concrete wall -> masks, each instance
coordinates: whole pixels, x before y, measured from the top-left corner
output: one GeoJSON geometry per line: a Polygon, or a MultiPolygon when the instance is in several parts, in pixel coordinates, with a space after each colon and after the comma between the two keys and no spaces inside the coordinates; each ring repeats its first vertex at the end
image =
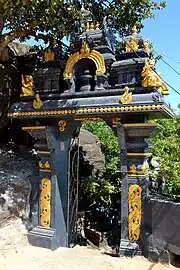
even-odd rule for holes
{"type": "Polygon", "coordinates": [[[144,220],[142,228],[141,241],[145,255],[150,258],[157,261],[161,261],[168,262],[169,260],[169,252],[176,253],[174,254],[180,255],[180,203],[172,200],[167,199],[164,197],[155,197],[151,196],[153,197],[148,197],[144,199],[143,208],[144,220]]]}

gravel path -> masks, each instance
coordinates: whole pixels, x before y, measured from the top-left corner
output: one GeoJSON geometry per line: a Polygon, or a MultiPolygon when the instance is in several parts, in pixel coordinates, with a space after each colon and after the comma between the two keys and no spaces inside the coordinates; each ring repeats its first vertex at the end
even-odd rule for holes
{"type": "Polygon", "coordinates": [[[148,261],[144,258],[136,257],[132,259],[128,258],[117,258],[102,254],[99,250],[95,250],[91,248],[77,246],[71,249],[65,248],[60,248],[53,252],[49,250],[30,246],[27,241],[25,236],[26,232],[23,226],[19,220],[14,220],[12,225],[12,223],[0,229],[0,247],[1,251],[0,256],[0,270],[42,270],[46,269],[51,270],[56,270],[60,269],[67,270],[73,269],[74,270],[132,270],[136,269],[139,270],[164,270],[168,269],[172,270],[177,268],[172,267],[168,267],[160,264],[155,264],[148,261]]]}

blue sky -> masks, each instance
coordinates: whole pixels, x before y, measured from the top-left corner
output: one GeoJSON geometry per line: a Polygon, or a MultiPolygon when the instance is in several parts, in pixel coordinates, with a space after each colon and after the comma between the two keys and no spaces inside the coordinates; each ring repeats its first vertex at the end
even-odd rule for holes
{"type": "MultiPolygon", "coordinates": [[[[145,38],[150,40],[153,44],[156,52],[160,54],[163,54],[170,57],[174,59],[174,61],[166,57],[163,58],[167,62],[180,73],[180,29],[179,31],[180,23],[180,0],[166,0],[168,6],[164,9],[155,13],[156,16],[155,19],[148,19],[144,21],[144,29],[140,32],[145,38]],[[179,61],[179,63],[174,62],[177,61],[179,61]]],[[[162,72],[163,79],[170,85],[174,87],[180,93],[180,77],[160,60],[157,65],[156,68],[158,72],[162,72]]],[[[166,97],[167,103],[168,101],[175,110],[180,102],[180,95],[176,94],[171,88],[170,90],[170,95],[166,97]]]]}
{"type": "MultiPolygon", "coordinates": [[[[167,0],[167,7],[161,11],[157,11],[155,19],[149,19],[144,21],[144,28],[141,33],[141,34],[152,42],[157,53],[161,54],[161,53],[174,59],[174,61],[165,57],[163,59],[167,62],[180,73],[180,14],[180,0],[167,0]],[[175,61],[179,62],[177,64],[175,61]]],[[[180,76],[179,76],[161,61],[159,61],[156,67],[157,71],[162,72],[163,79],[172,86],[180,93],[180,76]]],[[[165,98],[170,103],[173,108],[177,107],[178,103],[180,103],[180,95],[176,94],[171,88],[170,91],[170,95],[165,98]]]]}

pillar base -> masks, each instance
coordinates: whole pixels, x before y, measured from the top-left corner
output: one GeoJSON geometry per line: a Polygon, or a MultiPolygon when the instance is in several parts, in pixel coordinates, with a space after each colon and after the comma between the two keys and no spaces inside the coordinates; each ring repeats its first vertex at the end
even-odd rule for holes
{"type": "Polygon", "coordinates": [[[34,228],[28,233],[28,240],[31,245],[38,247],[46,248],[49,249],[54,250],[61,246],[59,242],[56,238],[56,233],[55,229],[41,227],[39,226],[38,226],[34,228]]]}
{"type": "Polygon", "coordinates": [[[120,254],[119,252],[120,257],[127,256],[125,257],[141,256],[141,251],[139,246],[136,242],[132,242],[128,240],[121,239],[120,246],[120,254]]]}

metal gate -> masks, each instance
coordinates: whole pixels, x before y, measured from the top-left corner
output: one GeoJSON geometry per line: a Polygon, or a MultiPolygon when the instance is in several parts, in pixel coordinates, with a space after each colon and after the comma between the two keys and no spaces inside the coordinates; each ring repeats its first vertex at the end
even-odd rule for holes
{"type": "Polygon", "coordinates": [[[79,174],[79,137],[76,137],[72,139],[69,151],[69,160],[68,181],[68,216],[67,214],[68,220],[67,219],[68,228],[68,246],[72,243],[76,242],[77,230],[77,225],[78,203],[78,194],[79,174]]]}

